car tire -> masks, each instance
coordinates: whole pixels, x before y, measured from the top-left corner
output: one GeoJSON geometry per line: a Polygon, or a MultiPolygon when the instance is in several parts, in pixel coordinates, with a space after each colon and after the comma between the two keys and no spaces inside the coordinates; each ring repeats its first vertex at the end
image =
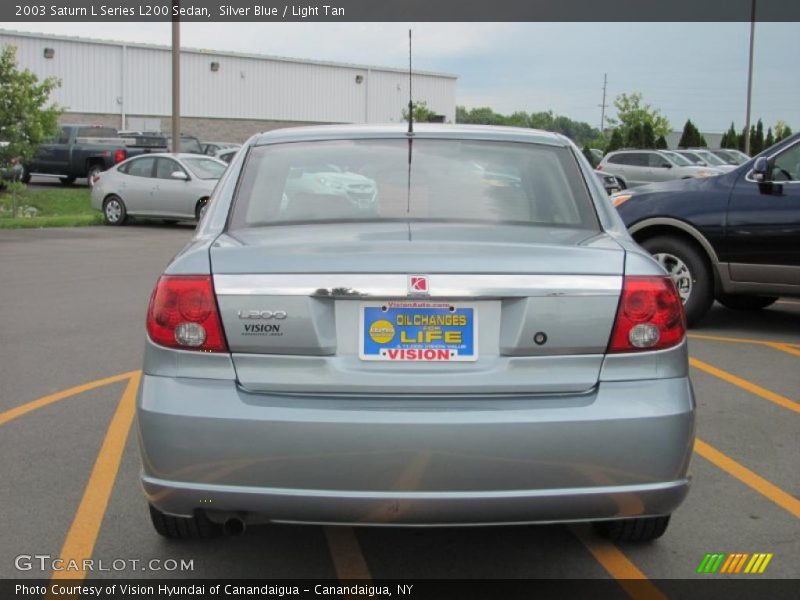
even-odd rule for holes
{"type": "Polygon", "coordinates": [[[205,213],[208,203],[208,198],[201,198],[197,203],[195,210],[195,216],[198,223],[202,218],[205,213]]]}
{"type": "Polygon", "coordinates": [[[103,213],[105,224],[112,226],[120,226],[126,223],[127,217],[127,210],[124,202],[119,196],[111,195],[104,200],[103,207],[103,213]]]}
{"type": "Polygon", "coordinates": [[[86,173],[87,183],[90,188],[94,187],[93,177],[103,172],[103,168],[98,164],[91,164],[88,168],[86,173]]]}
{"type": "Polygon", "coordinates": [[[778,297],[766,296],[734,295],[723,295],[717,298],[717,301],[727,308],[737,310],[759,310],[768,307],[778,300],[778,297]]]}
{"type": "Polygon", "coordinates": [[[26,184],[30,183],[31,177],[31,173],[28,167],[23,165],[22,170],[22,172],[20,176],[20,181],[21,181],[26,184]]]}
{"type": "Polygon", "coordinates": [[[66,177],[61,177],[59,180],[61,184],[65,186],[69,186],[73,184],[75,182],[76,178],[77,177],[72,176],[68,176],[66,177]]]}
{"type": "Polygon", "coordinates": [[[197,511],[193,517],[178,517],[166,514],[162,512],[150,504],[149,509],[152,524],[157,533],[164,537],[172,539],[205,539],[214,537],[222,533],[222,527],[209,520],[203,511],[197,511]]]}
{"type": "Polygon", "coordinates": [[[643,517],[630,519],[596,522],[593,527],[599,535],[615,542],[649,542],[662,536],[667,529],[670,519],[670,515],[652,517],[643,517]]]}
{"type": "Polygon", "coordinates": [[[693,326],[707,313],[713,302],[714,281],[710,265],[699,249],[691,243],[677,237],[667,236],[659,236],[642,241],[641,245],[652,254],[667,271],[674,281],[683,302],[688,324],[693,326]]]}

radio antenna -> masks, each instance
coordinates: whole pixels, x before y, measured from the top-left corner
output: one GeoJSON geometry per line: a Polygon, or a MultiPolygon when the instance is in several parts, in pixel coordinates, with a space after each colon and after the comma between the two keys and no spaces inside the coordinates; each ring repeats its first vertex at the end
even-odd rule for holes
{"type": "Polygon", "coordinates": [[[408,133],[413,135],[413,112],[412,89],[412,30],[409,28],[409,93],[408,116],[408,133]]]}

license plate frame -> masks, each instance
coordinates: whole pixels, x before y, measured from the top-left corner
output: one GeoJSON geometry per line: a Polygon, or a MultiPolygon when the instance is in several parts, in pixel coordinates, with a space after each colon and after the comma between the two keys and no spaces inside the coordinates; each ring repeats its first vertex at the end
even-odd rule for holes
{"type": "Polygon", "coordinates": [[[478,309],[474,304],[448,301],[388,300],[361,303],[359,307],[358,345],[359,359],[366,361],[395,362],[474,362],[478,360],[478,309]],[[414,315],[421,315],[416,321],[414,315]]]}

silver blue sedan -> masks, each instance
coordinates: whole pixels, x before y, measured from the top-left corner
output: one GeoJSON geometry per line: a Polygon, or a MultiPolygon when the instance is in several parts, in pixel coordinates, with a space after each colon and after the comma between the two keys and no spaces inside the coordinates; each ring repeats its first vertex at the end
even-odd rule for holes
{"type": "Polygon", "coordinates": [[[96,176],[91,193],[92,208],[101,210],[107,225],[123,225],[130,216],[173,220],[186,219],[201,219],[212,191],[227,166],[224,162],[217,159],[196,154],[156,154],[138,156],[125,161],[96,176]]]}
{"type": "Polygon", "coordinates": [[[255,135],[238,153],[223,176],[192,242],[173,260],[155,286],[147,314],[147,341],[137,407],[143,486],[156,532],[169,537],[206,537],[222,531],[237,535],[253,522],[285,522],[390,525],[478,525],[590,521],[601,534],[619,540],[646,541],[660,536],[690,487],[687,471],[693,447],[695,402],[689,377],[683,308],[671,278],[626,232],[589,163],[565,136],[524,129],[420,125],[410,135],[403,126],[298,128],[255,135]],[[369,192],[369,202],[349,191],[329,173],[342,173],[369,192]]]}

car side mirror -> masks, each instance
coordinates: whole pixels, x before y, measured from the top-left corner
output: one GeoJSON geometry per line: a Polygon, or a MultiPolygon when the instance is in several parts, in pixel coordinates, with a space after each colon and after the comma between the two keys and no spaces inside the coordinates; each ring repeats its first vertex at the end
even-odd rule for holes
{"type": "Polygon", "coordinates": [[[763,157],[758,157],[754,163],[752,175],[754,181],[758,183],[769,183],[771,180],[772,166],[767,158],[763,157]]]}
{"type": "Polygon", "coordinates": [[[662,163],[662,168],[672,169],[672,164],[668,163],[664,163],[663,165],[662,163]]]}
{"type": "Polygon", "coordinates": [[[188,181],[189,177],[185,172],[181,171],[175,171],[171,173],[170,177],[173,179],[188,181]]]}

